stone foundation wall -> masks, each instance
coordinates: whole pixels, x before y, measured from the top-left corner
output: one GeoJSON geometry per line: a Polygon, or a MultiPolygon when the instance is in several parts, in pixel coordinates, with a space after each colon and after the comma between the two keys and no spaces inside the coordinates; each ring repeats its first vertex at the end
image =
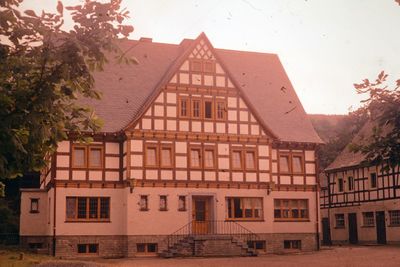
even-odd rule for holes
{"type": "MultiPolygon", "coordinates": [[[[135,257],[137,254],[137,243],[156,243],[158,246],[158,252],[161,252],[167,248],[166,235],[151,235],[129,236],[103,236],[57,236],[56,241],[56,256],[66,258],[77,257],[82,256],[86,257],[88,256],[108,258],[131,257],[135,257]],[[85,255],[78,254],[77,248],[79,244],[98,244],[98,253],[95,254],[85,255]]],[[[301,240],[301,251],[312,251],[317,249],[316,237],[315,233],[276,233],[272,234],[257,234],[260,241],[266,241],[266,253],[284,253],[289,251],[284,249],[284,240],[301,240]]],[[[48,248],[49,254],[51,254],[52,242],[52,236],[42,236],[38,237],[34,236],[21,236],[21,246],[27,248],[29,247],[29,243],[38,243],[43,242],[44,246],[48,248]]],[[[214,245],[210,243],[209,245],[214,245]]]]}

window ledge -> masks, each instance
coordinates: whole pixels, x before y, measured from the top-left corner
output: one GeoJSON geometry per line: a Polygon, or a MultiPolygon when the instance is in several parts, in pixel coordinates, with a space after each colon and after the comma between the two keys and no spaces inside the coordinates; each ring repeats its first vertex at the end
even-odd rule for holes
{"type": "Polygon", "coordinates": [[[164,211],[168,211],[168,209],[159,209],[159,211],[166,212],[164,211]]]}
{"type": "Polygon", "coordinates": [[[225,221],[232,221],[247,222],[263,222],[266,220],[262,219],[254,219],[246,218],[240,219],[242,218],[236,218],[232,219],[228,218],[230,219],[225,219],[225,221]]]}
{"type": "Polygon", "coordinates": [[[309,222],[312,220],[308,219],[274,219],[274,222],[309,222]]]}
{"type": "Polygon", "coordinates": [[[363,225],[360,227],[365,228],[375,228],[375,225],[363,225]]]}
{"type": "Polygon", "coordinates": [[[111,220],[65,220],[65,223],[111,223],[111,220]]]}
{"type": "Polygon", "coordinates": [[[343,226],[339,226],[341,227],[336,226],[336,227],[333,228],[336,229],[345,229],[345,227],[343,226]]]}
{"type": "Polygon", "coordinates": [[[187,209],[178,209],[179,212],[183,212],[187,211],[187,209]]]}
{"type": "Polygon", "coordinates": [[[400,224],[389,224],[388,227],[400,227],[400,224]]]}
{"type": "Polygon", "coordinates": [[[148,207],[147,209],[139,209],[139,211],[141,211],[145,212],[149,211],[148,207]]]}
{"type": "Polygon", "coordinates": [[[39,211],[31,210],[30,213],[35,214],[39,213],[39,211]]]}

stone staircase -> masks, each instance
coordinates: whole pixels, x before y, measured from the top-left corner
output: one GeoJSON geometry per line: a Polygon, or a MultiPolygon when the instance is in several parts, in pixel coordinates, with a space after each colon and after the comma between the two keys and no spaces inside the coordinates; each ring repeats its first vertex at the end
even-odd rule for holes
{"type": "Polygon", "coordinates": [[[248,247],[247,243],[234,236],[230,235],[189,235],[179,240],[170,247],[158,254],[163,258],[182,257],[207,257],[230,256],[257,256],[257,250],[248,247]]]}

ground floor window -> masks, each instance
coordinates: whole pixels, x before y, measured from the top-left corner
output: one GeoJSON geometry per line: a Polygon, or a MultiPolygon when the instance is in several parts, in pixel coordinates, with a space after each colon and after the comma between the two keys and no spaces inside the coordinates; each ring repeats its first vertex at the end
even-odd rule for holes
{"type": "Polygon", "coordinates": [[[265,252],[266,250],[266,241],[248,241],[248,243],[247,243],[249,248],[256,249],[254,250],[265,252]]]}
{"type": "Polygon", "coordinates": [[[345,226],[345,221],[344,214],[335,214],[335,227],[338,228],[344,228],[345,226]]]}
{"type": "Polygon", "coordinates": [[[375,222],[374,221],[374,212],[364,212],[362,213],[363,217],[363,226],[367,226],[366,227],[370,226],[374,226],[375,222]]]}
{"type": "Polygon", "coordinates": [[[110,218],[110,197],[66,197],[66,217],[67,221],[74,221],[78,220],[85,221],[108,221],[110,218]]]}
{"type": "Polygon", "coordinates": [[[262,219],[263,211],[262,198],[248,197],[226,197],[227,217],[229,219],[246,219],[253,220],[251,219],[257,220],[262,219]]]}
{"type": "Polygon", "coordinates": [[[275,199],[274,202],[274,216],[275,220],[279,221],[280,220],[308,220],[309,216],[308,207],[308,200],[306,199],[275,199]]]}
{"type": "Polygon", "coordinates": [[[300,250],[301,248],[301,240],[284,240],[284,249],[296,249],[300,250]]]}
{"type": "Polygon", "coordinates": [[[94,254],[98,253],[98,244],[78,244],[77,249],[78,253],[81,254],[94,254]]]}
{"type": "Polygon", "coordinates": [[[389,211],[389,221],[391,226],[400,226],[400,210],[393,210],[389,211]]]}
{"type": "Polygon", "coordinates": [[[137,246],[137,253],[150,254],[152,254],[157,253],[158,249],[158,245],[155,243],[138,243],[137,246]]]}

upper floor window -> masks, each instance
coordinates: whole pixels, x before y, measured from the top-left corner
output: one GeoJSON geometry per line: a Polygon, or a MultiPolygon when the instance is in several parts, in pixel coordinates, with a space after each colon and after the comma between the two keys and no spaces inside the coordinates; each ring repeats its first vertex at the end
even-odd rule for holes
{"type": "Polygon", "coordinates": [[[190,151],[190,166],[196,168],[201,168],[201,161],[200,157],[201,149],[199,148],[191,148],[190,151]]]}
{"type": "Polygon", "coordinates": [[[189,117],[189,99],[187,98],[180,98],[179,101],[179,116],[182,117],[189,117]]]}
{"type": "Polygon", "coordinates": [[[226,101],[222,99],[217,99],[196,97],[190,98],[192,97],[180,97],[179,99],[178,116],[181,118],[188,118],[190,117],[196,119],[207,119],[212,120],[210,119],[225,120],[226,118],[226,101]]]}
{"type": "Polygon", "coordinates": [[[102,168],[103,166],[103,161],[104,155],[103,150],[103,146],[99,145],[73,145],[72,152],[72,167],[77,168],[102,168]]]}
{"type": "Polygon", "coordinates": [[[343,192],[344,188],[344,185],[343,178],[339,177],[338,180],[338,192],[343,192]]]}
{"type": "Polygon", "coordinates": [[[205,148],[204,151],[204,167],[207,168],[214,168],[215,166],[215,152],[213,148],[205,148]]]}
{"type": "Polygon", "coordinates": [[[348,191],[353,191],[354,189],[354,177],[350,176],[348,178],[348,191]]]}
{"type": "Polygon", "coordinates": [[[197,60],[195,59],[190,61],[190,71],[195,72],[203,72],[210,73],[215,72],[215,63],[214,61],[204,60],[197,60]]]}
{"type": "Polygon", "coordinates": [[[242,151],[240,150],[233,150],[232,153],[232,168],[235,169],[243,169],[242,158],[242,151]]]}
{"type": "Polygon", "coordinates": [[[308,219],[309,214],[308,209],[308,200],[306,199],[275,199],[274,202],[274,218],[277,220],[301,220],[308,219]]]}
{"type": "Polygon", "coordinates": [[[190,70],[194,72],[201,72],[202,70],[202,61],[198,60],[191,60],[190,63],[190,70]]]}
{"type": "Polygon", "coordinates": [[[225,120],[226,118],[226,105],[225,101],[217,101],[216,104],[216,119],[219,120],[225,120]]]}
{"type": "Polygon", "coordinates": [[[280,155],[279,158],[279,164],[280,172],[283,173],[289,173],[289,155],[280,155]]]}
{"type": "Polygon", "coordinates": [[[192,117],[195,118],[200,118],[201,115],[200,110],[200,102],[202,101],[198,100],[192,100],[192,117]]]}
{"type": "Polygon", "coordinates": [[[303,167],[304,163],[303,156],[301,153],[287,153],[283,152],[285,153],[280,153],[279,158],[279,171],[282,173],[287,173],[300,174],[304,173],[304,169],[303,167]]]}
{"type": "Polygon", "coordinates": [[[262,219],[263,213],[263,209],[262,198],[252,197],[229,197],[226,199],[227,211],[227,215],[228,219],[258,219],[262,219]]]}
{"type": "Polygon", "coordinates": [[[174,163],[173,156],[173,149],[172,145],[168,144],[163,144],[149,143],[151,144],[146,144],[145,157],[145,164],[143,164],[147,167],[155,167],[168,168],[173,167],[174,163]]]}
{"type": "Polygon", "coordinates": [[[213,104],[212,100],[205,100],[204,103],[204,118],[207,119],[212,119],[213,117],[213,104]]]}
{"type": "Polygon", "coordinates": [[[246,157],[245,166],[246,164],[246,169],[253,169],[257,168],[255,166],[255,152],[253,151],[246,151],[245,153],[246,157]]]}
{"type": "Polygon", "coordinates": [[[370,188],[376,188],[377,186],[377,177],[376,173],[370,173],[370,188]]]}
{"type": "Polygon", "coordinates": [[[172,167],[173,163],[172,158],[173,158],[172,153],[172,146],[161,145],[161,167],[172,167]]]}
{"type": "Polygon", "coordinates": [[[66,197],[66,220],[69,221],[81,220],[86,221],[108,221],[110,218],[110,197],[66,197]]]}
{"type": "Polygon", "coordinates": [[[157,145],[147,145],[146,148],[146,154],[145,156],[146,160],[145,165],[150,167],[155,166],[153,167],[157,166],[158,159],[157,154],[157,145]]]}
{"type": "Polygon", "coordinates": [[[298,155],[293,155],[292,158],[292,165],[293,173],[303,173],[303,163],[302,156],[298,155]]]}

